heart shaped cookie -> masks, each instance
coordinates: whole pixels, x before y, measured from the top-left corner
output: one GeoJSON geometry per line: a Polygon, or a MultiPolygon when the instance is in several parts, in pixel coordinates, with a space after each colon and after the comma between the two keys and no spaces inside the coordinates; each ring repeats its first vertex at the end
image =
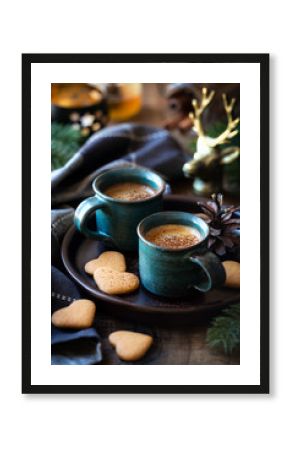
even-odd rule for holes
{"type": "Polygon", "coordinates": [[[96,311],[96,307],[93,301],[85,299],[81,299],[75,301],[68,306],[60,309],[56,311],[52,314],[51,320],[53,325],[59,328],[82,329],[91,327],[93,323],[96,311]]]}
{"type": "Polygon", "coordinates": [[[153,338],[149,335],[146,334],[120,330],[112,333],[109,336],[109,341],[115,349],[117,354],[121,360],[128,361],[136,361],[140,359],[144,356],[151,346],[153,342],[153,338]]]}
{"type": "Polygon", "coordinates": [[[234,261],[225,261],[221,264],[223,264],[226,274],[226,277],[225,286],[233,288],[239,288],[240,286],[240,265],[238,262],[234,261]]]}
{"type": "Polygon", "coordinates": [[[115,270],[106,267],[102,267],[95,270],[94,275],[94,279],[99,289],[108,294],[114,295],[117,294],[124,294],[132,292],[136,290],[139,286],[139,278],[135,275],[131,273],[125,272],[119,272],[115,270]]]}
{"type": "Polygon", "coordinates": [[[125,272],[126,268],[126,264],[125,259],[123,254],[115,251],[108,251],[101,253],[98,258],[88,261],[85,265],[84,269],[88,274],[93,275],[96,269],[102,267],[108,267],[117,271],[121,272],[125,272]]]}

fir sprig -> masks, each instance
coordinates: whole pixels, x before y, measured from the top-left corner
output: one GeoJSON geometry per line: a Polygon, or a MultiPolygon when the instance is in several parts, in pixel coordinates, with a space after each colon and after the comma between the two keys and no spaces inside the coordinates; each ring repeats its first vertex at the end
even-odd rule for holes
{"type": "Polygon", "coordinates": [[[63,166],[76,152],[80,147],[83,143],[84,139],[81,134],[80,130],[74,129],[70,124],[66,125],[55,122],[51,123],[51,162],[52,170],[56,169],[63,166]]]}
{"type": "Polygon", "coordinates": [[[207,344],[212,348],[219,350],[223,350],[227,354],[231,354],[235,350],[239,348],[240,342],[240,304],[235,304],[224,310],[222,314],[214,319],[211,326],[208,330],[207,335],[207,344]]]}

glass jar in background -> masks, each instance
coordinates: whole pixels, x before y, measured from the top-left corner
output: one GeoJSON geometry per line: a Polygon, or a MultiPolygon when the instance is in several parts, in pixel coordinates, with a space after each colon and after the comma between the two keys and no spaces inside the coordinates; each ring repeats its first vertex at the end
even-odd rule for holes
{"type": "Polygon", "coordinates": [[[142,103],[142,83],[109,83],[103,86],[104,90],[105,90],[108,103],[110,121],[111,120],[114,122],[120,122],[125,121],[129,119],[138,114],[141,109],[142,103]]]}

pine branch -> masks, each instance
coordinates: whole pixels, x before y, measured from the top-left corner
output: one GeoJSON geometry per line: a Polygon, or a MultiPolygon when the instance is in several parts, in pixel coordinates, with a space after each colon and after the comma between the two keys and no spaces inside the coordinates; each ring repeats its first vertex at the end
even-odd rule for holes
{"type": "Polygon", "coordinates": [[[76,130],[70,125],[65,125],[55,122],[53,122],[51,126],[51,162],[52,170],[56,169],[63,166],[78,150],[82,144],[84,139],[81,135],[80,130],[76,130]]]}
{"type": "Polygon", "coordinates": [[[222,315],[217,317],[213,320],[212,325],[208,330],[207,335],[207,343],[210,347],[215,349],[222,350],[227,354],[231,354],[235,350],[239,348],[240,342],[240,304],[235,304],[224,310],[222,315]]]}

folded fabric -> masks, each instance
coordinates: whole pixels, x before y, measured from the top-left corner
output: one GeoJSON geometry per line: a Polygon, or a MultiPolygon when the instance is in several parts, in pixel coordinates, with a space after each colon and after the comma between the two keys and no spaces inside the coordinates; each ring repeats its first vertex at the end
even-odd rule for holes
{"type": "Polygon", "coordinates": [[[72,225],[74,216],[74,209],[70,207],[66,208],[56,209],[51,211],[51,261],[52,265],[61,268],[60,248],[60,244],[64,235],[68,228],[72,225]]]}
{"type": "Polygon", "coordinates": [[[144,166],[155,170],[169,180],[175,178],[182,177],[182,167],[188,158],[184,153],[178,143],[167,130],[142,125],[130,124],[122,124],[107,128],[93,135],[75,155],[69,160],[65,166],[52,172],[52,207],[58,207],[69,204],[75,206],[83,199],[93,194],[91,184],[95,177],[101,172],[117,165],[132,163],[144,166]]]}
{"type": "MultiPolygon", "coordinates": [[[[101,345],[99,335],[94,327],[81,330],[76,330],[58,329],[52,325],[51,330],[51,342],[52,346],[51,353],[51,362],[53,365],[84,364],[94,364],[99,363],[102,359],[101,345]]],[[[52,313],[61,308],[66,307],[72,302],[81,297],[80,293],[74,283],[59,270],[52,266],[51,271],[51,307],[52,313]]]]}

